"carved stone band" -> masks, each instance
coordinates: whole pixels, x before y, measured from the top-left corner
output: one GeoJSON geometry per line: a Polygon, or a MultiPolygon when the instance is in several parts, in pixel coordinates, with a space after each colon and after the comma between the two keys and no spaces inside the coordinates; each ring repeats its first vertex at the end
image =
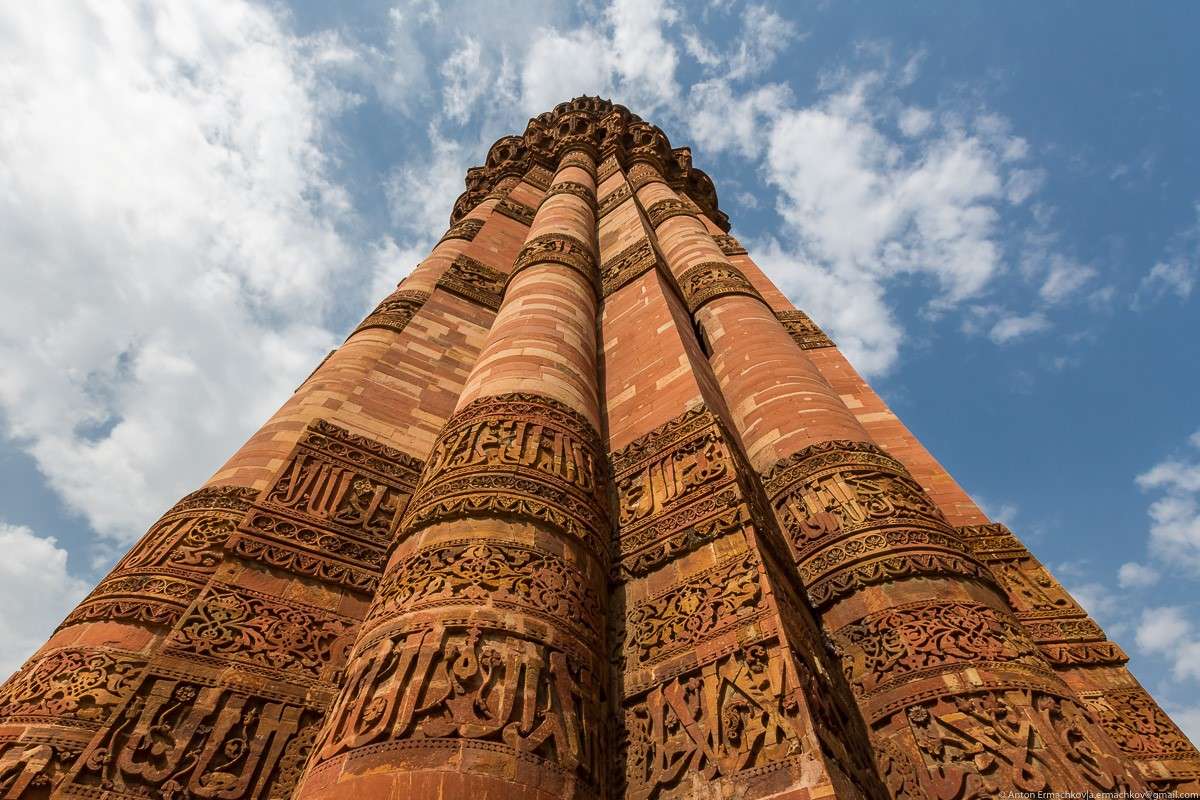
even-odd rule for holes
{"type": "Polygon", "coordinates": [[[553,180],[553,173],[544,167],[539,165],[533,165],[526,173],[524,177],[524,181],[544,192],[553,180]]]}
{"type": "Polygon", "coordinates": [[[777,311],[776,315],[791,337],[801,349],[807,350],[834,346],[834,342],[817,326],[805,312],[799,310],[777,311]]]}
{"type": "Polygon", "coordinates": [[[437,287],[484,306],[494,311],[498,310],[501,302],[506,279],[504,274],[482,263],[464,255],[459,255],[438,280],[437,287]]]}
{"type": "Polygon", "coordinates": [[[618,549],[620,556],[618,577],[624,579],[645,574],[668,560],[742,528],[750,519],[750,509],[736,478],[733,451],[715,415],[705,407],[690,410],[611,455],[618,506],[618,549]]]}
{"type": "Polygon", "coordinates": [[[598,207],[598,216],[601,220],[609,213],[617,208],[632,196],[633,191],[629,183],[623,181],[617,188],[610,192],[600,199],[598,207]]]}
{"type": "Polygon", "coordinates": [[[573,269],[586,279],[599,300],[599,293],[596,284],[597,274],[594,250],[578,238],[563,233],[548,233],[536,237],[527,241],[518,255],[511,272],[507,277],[506,285],[522,270],[533,265],[547,263],[558,263],[573,269]]]}
{"type": "Polygon", "coordinates": [[[694,216],[697,210],[683,200],[673,199],[663,199],[652,204],[646,210],[651,226],[656,229],[667,220],[679,216],[694,216]]]}
{"type": "Polygon", "coordinates": [[[653,182],[665,182],[660,170],[650,163],[640,161],[632,165],[627,173],[627,178],[634,192],[646,185],[653,182]]]}
{"type": "Polygon", "coordinates": [[[402,538],[429,524],[464,517],[519,517],[549,525],[581,543],[601,563],[607,565],[609,536],[604,462],[598,433],[583,416],[556,400],[535,394],[515,393],[477,399],[450,419],[434,446],[420,484],[400,527],[402,538]]]}
{"type": "Polygon", "coordinates": [[[476,218],[465,218],[451,226],[443,236],[439,242],[454,239],[460,239],[468,241],[472,241],[484,225],[484,221],[476,218]]]}
{"type": "Polygon", "coordinates": [[[607,297],[654,267],[656,263],[656,254],[649,240],[644,239],[622,251],[604,263],[601,269],[602,296],[607,297]]]}
{"type": "Polygon", "coordinates": [[[495,206],[495,212],[514,220],[527,227],[532,225],[536,210],[508,196],[506,196],[495,206]]]}
{"type": "Polygon", "coordinates": [[[703,305],[717,298],[732,295],[743,295],[762,300],[761,295],[737,268],[725,262],[706,262],[692,266],[679,277],[679,284],[689,311],[694,314],[703,305]]]}
{"type": "Polygon", "coordinates": [[[586,131],[577,136],[568,135],[562,139],[562,147],[568,151],[560,158],[558,165],[559,170],[569,166],[577,167],[587,172],[595,179],[597,174],[595,162],[599,158],[599,153],[594,143],[587,138],[590,131],[586,131]]]}
{"type": "Polygon", "coordinates": [[[960,575],[995,584],[989,572],[974,556],[931,499],[901,464],[870,443],[832,440],[809,447],[779,462],[764,475],[764,486],[778,521],[783,527],[811,602],[818,607],[870,584],[924,574],[960,575]]]}
{"type": "Polygon", "coordinates": [[[609,155],[600,163],[597,169],[597,181],[603,181],[620,170],[620,163],[616,155],[609,155]]]}
{"type": "Polygon", "coordinates": [[[584,184],[572,181],[561,181],[550,186],[543,198],[542,205],[553,196],[564,194],[572,195],[581,199],[596,213],[597,206],[594,188],[584,184]]]}
{"type": "Polygon", "coordinates": [[[746,255],[747,251],[739,242],[736,238],[731,235],[725,234],[718,234],[713,237],[723,254],[730,257],[740,255],[746,255]]]}
{"type": "Polygon", "coordinates": [[[427,292],[397,290],[383,300],[354,330],[351,335],[369,328],[383,328],[398,333],[402,332],[413,317],[430,296],[427,292]]]}

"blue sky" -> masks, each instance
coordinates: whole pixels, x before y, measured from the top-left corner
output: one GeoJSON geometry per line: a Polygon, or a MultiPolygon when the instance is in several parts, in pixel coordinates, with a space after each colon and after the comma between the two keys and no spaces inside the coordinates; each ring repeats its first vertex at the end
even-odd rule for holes
{"type": "Polygon", "coordinates": [[[496,2],[252,3],[95,3],[7,4],[0,12],[0,270],[0,547],[0,673],[16,668],[67,611],[166,507],[204,480],[441,235],[467,166],[481,162],[490,142],[561,100],[583,93],[607,95],[662,127],[712,175],[735,232],[788,295],[826,328],[910,426],[989,513],[1011,525],[1133,656],[1132,668],[1197,740],[1200,732],[1200,313],[1200,102],[1199,6],[1188,3],[686,3],[655,0],[520,3],[500,12],[496,2]]]}

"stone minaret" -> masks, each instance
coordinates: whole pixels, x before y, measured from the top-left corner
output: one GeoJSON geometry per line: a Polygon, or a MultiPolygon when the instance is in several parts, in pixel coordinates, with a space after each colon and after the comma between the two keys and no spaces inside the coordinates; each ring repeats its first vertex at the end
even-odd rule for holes
{"type": "Polygon", "coordinates": [[[1009,530],[987,518],[862,379],[818,327],[774,287],[732,235],[710,179],[659,130],[617,104],[584,96],[531,120],[523,135],[501,138],[468,177],[442,241],[206,484],[174,505],[0,690],[0,798],[283,800],[638,798],[963,799],[1042,791],[1200,790],[1200,755],[1124,667],[1126,657],[1009,530]]]}

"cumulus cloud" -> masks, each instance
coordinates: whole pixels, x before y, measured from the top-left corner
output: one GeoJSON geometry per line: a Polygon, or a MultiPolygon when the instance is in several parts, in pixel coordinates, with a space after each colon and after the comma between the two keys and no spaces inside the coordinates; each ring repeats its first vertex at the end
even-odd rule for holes
{"type": "Polygon", "coordinates": [[[1059,255],[1051,257],[1050,268],[1039,290],[1040,297],[1048,303],[1060,303],[1075,293],[1098,275],[1095,269],[1059,255]]]}
{"type": "Polygon", "coordinates": [[[1138,647],[1145,652],[1167,658],[1171,661],[1172,676],[1177,680],[1200,680],[1200,637],[1184,608],[1176,606],[1148,607],[1142,611],[1136,639],[1138,647]]]}
{"type": "Polygon", "coordinates": [[[997,320],[988,331],[989,338],[997,344],[1006,344],[1010,342],[1048,329],[1051,324],[1044,314],[1036,312],[1026,315],[1006,315],[997,320]]]}
{"type": "Polygon", "coordinates": [[[68,553],[59,546],[53,537],[40,537],[27,527],[0,523],[0,551],[5,555],[0,561],[0,645],[0,680],[5,679],[46,640],[53,630],[86,593],[88,586],[68,571],[68,553]]]}
{"type": "Polygon", "coordinates": [[[350,214],[348,196],[333,179],[322,141],[328,121],[353,101],[320,73],[318,65],[343,61],[331,39],[297,39],[270,9],[244,3],[178,3],[143,7],[97,2],[9,6],[0,34],[5,121],[0,128],[0,191],[0,247],[10,279],[0,297],[0,403],[6,434],[32,455],[51,486],[105,538],[128,543],[163,509],[202,480],[277,406],[337,339],[325,327],[333,286],[356,261],[339,230],[350,214]]]}
{"type": "Polygon", "coordinates": [[[1160,572],[1151,566],[1135,562],[1126,562],[1118,569],[1118,583],[1122,589],[1135,589],[1146,588],[1156,585],[1160,579],[1160,572]]]}
{"type": "MultiPolygon", "coordinates": [[[[1200,576],[1200,456],[1193,452],[1181,457],[1168,458],[1136,477],[1136,484],[1144,490],[1160,493],[1147,509],[1151,519],[1150,538],[1151,551],[1166,563],[1174,564],[1196,576],[1200,576]]],[[[1200,431],[1188,438],[1192,450],[1200,449],[1200,431]]]]}

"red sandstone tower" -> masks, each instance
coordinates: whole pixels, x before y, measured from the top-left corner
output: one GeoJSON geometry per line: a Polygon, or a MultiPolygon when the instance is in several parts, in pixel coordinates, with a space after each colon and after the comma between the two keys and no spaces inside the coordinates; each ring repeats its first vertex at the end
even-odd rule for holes
{"type": "Polygon", "coordinates": [[[1126,657],[1007,528],[990,522],[853,369],[830,340],[773,286],[731,235],[708,176],[691,166],[691,154],[621,106],[585,96],[531,120],[524,135],[499,139],[454,206],[450,229],[432,251],[209,482],[174,505],[0,692],[0,797],[247,800],[586,798],[889,798],[988,799],[1008,792],[1200,789],[1200,755],[1123,666],[1126,657]]]}

